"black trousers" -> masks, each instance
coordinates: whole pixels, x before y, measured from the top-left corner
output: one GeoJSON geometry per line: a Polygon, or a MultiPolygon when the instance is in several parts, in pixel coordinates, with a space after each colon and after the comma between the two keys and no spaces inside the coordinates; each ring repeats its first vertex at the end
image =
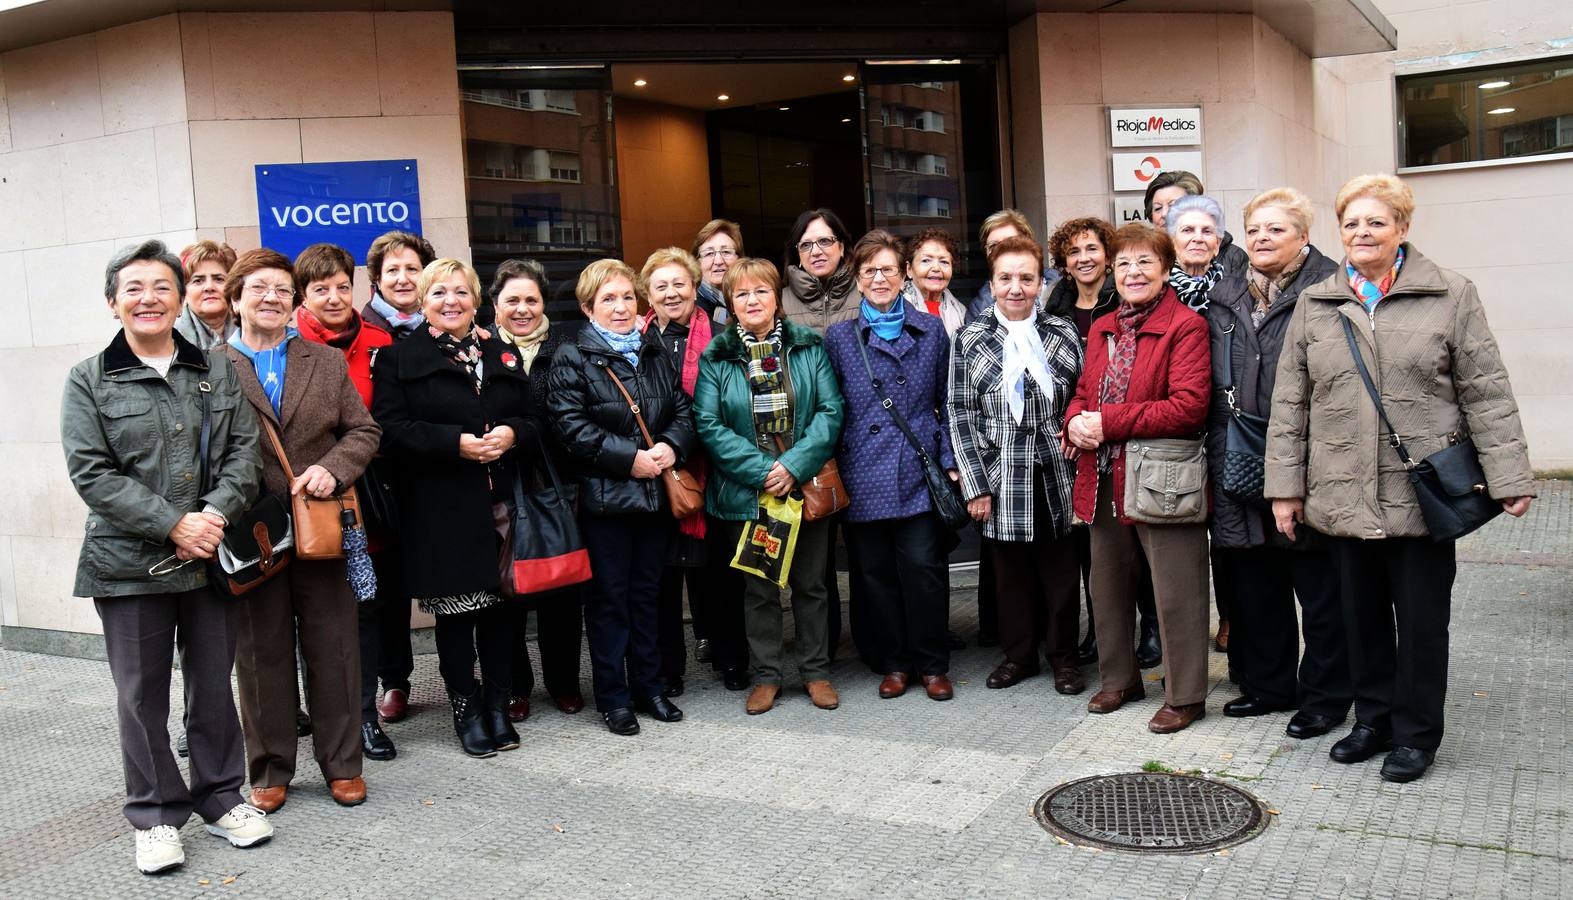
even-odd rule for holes
{"type": "Polygon", "coordinates": [[[583,614],[590,654],[596,708],[603,712],[632,706],[632,697],[652,698],[661,692],[657,602],[667,549],[668,531],[676,524],[666,512],[607,516],[585,515],[580,518],[581,532],[590,556],[594,575],[583,614]]]}
{"type": "Polygon", "coordinates": [[[1231,636],[1228,650],[1229,664],[1243,693],[1274,705],[1297,706],[1305,712],[1342,720],[1354,700],[1338,575],[1328,551],[1266,546],[1246,549],[1213,548],[1214,582],[1227,581],[1234,601],[1231,613],[1231,636]],[[1300,622],[1296,622],[1295,599],[1299,598],[1300,622]],[[1304,652],[1299,648],[1303,632],[1304,652]]]}
{"type": "Polygon", "coordinates": [[[949,669],[948,621],[949,617],[948,564],[940,549],[942,525],[934,514],[926,513],[906,518],[846,524],[845,535],[853,559],[852,582],[857,585],[857,603],[867,610],[866,620],[861,626],[872,649],[878,647],[880,671],[922,676],[947,674],[949,669]]]}
{"type": "MultiPolygon", "coordinates": [[[[834,665],[843,630],[842,613],[842,601],[839,588],[837,560],[837,535],[844,532],[845,510],[830,517],[828,544],[825,566],[825,583],[827,602],[827,631],[829,643],[830,663],[834,665]]],[[[858,590],[854,582],[849,581],[849,595],[848,602],[851,634],[855,648],[864,662],[871,662],[860,641],[859,626],[865,611],[860,607],[858,590]]],[[[862,630],[865,638],[870,630],[865,624],[862,630]]],[[[849,572],[852,567],[851,550],[849,546],[849,572]]]]}
{"type": "Polygon", "coordinates": [[[1347,630],[1357,721],[1380,731],[1391,731],[1394,745],[1435,751],[1443,737],[1451,593],[1456,570],[1454,542],[1434,542],[1428,538],[1391,538],[1375,540],[1331,538],[1331,552],[1340,578],[1340,592],[1347,630]]]}
{"type": "Polygon", "coordinates": [[[1070,535],[1054,537],[1051,530],[1052,518],[1045,508],[1037,517],[1036,537],[1031,541],[1010,541],[984,540],[984,551],[991,559],[999,621],[999,637],[1007,660],[1030,669],[1038,668],[1038,648],[1041,642],[1052,666],[1075,665],[1080,613],[1076,548],[1070,535]]]}
{"type": "Polygon", "coordinates": [[[527,698],[534,692],[535,680],[527,636],[529,615],[533,611],[536,618],[536,634],[542,678],[547,694],[555,698],[580,695],[581,652],[583,644],[583,587],[575,586],[533,596],[526,600],[515,601],[509,605],[513,641],[512,645],[513,677],[512,692],[515,697],[527,698]]]}
{"type": "Polygon", "coordinates": [[[477,688],[474,673],[478,659],[482,676],[488,687],[508,691],[512,680],[512,624],[510,603],[505,601],[479,610],[435,616],[435,638],[439,659],[439,670],[447,688],[455,693],[468,696],[477,688]]]}

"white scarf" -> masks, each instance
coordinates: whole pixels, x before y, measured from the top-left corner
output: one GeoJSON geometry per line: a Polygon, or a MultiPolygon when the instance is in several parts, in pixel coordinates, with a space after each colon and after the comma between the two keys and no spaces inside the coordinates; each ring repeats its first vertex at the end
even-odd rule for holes
{"type": "Polygon", "coordinates": [[[1002,381],[1009,410],[1016,424],[1020,425],[1024,414],[1026,377],[1030,375],[1037,383],[1051,410],[1056,406],[1054,384],[1046,364],[1046,349],[1036,327],[1035,316],[1019,321],[1008,320],[1001,315],[997,319],[1005,329],[1002,381]]]}

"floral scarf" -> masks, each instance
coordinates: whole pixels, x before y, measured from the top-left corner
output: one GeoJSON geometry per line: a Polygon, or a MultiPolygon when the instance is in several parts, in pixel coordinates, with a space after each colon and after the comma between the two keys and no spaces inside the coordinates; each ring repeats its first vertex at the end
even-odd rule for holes
{"type": "Polygon", "coordinates": [[[1185,272],[1178,262],[1172,266],[1169,275],[1169,281],[1185,304],[1194,311],[1205,312],[1210,298],[1210,292],[1222,276],[1223,272],[1222,266],[1215,257],[1201,276],[1192,276],[1185,272]]]}
{"type": "Polygon", "coordinates": [[[1372,283],[1357,271],[1351,262],[1345,261],[1345,271],[1351,287],[1369,313],[1373,312],[1376,305],[1390,291],[1398,276],[1405,259],[1404,249],[1400,245],[1393,267],[1378,283],[1372,283]]]}
{"type": "MultiPolygon", "coordinates": [[[[1162,296],[1139,307],[1121,301],[1116,314],[1116,332],[1110,360],[1101,384],[1100,406],[1126,402],[1137,350],[1137,336],[1141,327],[1163,300],[1162,296]]],[[[1123,443],[1105,442],[1098,448],[1098,465],[1100,473],[1110,471],[1113,460],[1121,455],[1123,443]]]]}
{"type": "Polygon", "coordinates": [[[1247,281],[1249,293],[1255,301],[1251,316],[1254,327],[1259,327],[1270,308],[1283,292],[1294,280],[1308,258],[1310,247],[1308,243],[1279,275],[1271,278],[1250,265],[1247,271],[1247,281]]]}
{"type": "Polygon", "coordinates": [[[537,357],[542,346],[549,334],[550,323],[548,317],[543,314],[534,329],[527,335],[517,336],[507,329],[500,320],[496,324],[497,337],[518,351],[524,373],[530,375],[532,363],[537,357]]]}
{"type": "Polygon", "coordinates": [[[428,326],[428,332],[433,338],[439,350],[452,363],[465,371],[470,377],[477,395],[481,392],[481,365],[482,352],[480,347],[478,330],[473,327],[469,333],[462,338],[456,338],[435,327],[428,326]]]}
{"type": "Polygon", "coordinates": [[[774,434],[787,435],[791,430],[791,406],[782,369],[784,361],[782,337],[784,320],[778,320],[774,328],[764,340],[757,339],[739,324],[735,327],[744,347],[746,367],[752,393],[752,410],[757,433],[762,436],[774,434]]]}

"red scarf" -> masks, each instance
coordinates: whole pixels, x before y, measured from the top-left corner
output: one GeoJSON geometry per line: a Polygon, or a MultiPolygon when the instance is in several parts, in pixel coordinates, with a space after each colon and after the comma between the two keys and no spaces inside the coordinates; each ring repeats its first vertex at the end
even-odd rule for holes
{"type": "MultiPolygon", "coordinates": [[[[701,307],[696,305],[688,323],[689,333],[685,347],[681,366],[678,372],[682,389],[692,397],[696,387],[700,357],[710,342],[712,335],[711,321],[701,307]]],[[[703,508],[678,522],[681,533],[703,540],[706,533],[704,512],[703,508]]],[[[706,482],[707,466],[705,457],[697,452],[687,467],[699,486],[703,488],[706,482]]],[[[643,329],[647,329],[656,322],[656,314],[652,309],[643,320],[643,329]]]]}

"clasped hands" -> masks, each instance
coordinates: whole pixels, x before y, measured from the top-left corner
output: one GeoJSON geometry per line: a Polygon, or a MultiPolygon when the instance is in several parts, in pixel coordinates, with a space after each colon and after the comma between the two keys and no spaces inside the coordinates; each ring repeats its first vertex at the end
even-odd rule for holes
{"type": "Polygon", "coordinates": [[[169,538],[176,546],[175,557],[183,562],[195,559],[212,559],[223,536],[225,520],[217,514],[206,512],[191,512],[182,516],[169,534],[169,538]]]}
{"type": "Polygon", "coordinates": [[[634,478],[648,479],[657,477],[667,469],[676,464],[675,450],[665,442],[658,442],[652,448],[636,450],[631,472],[634,478]]]}
{"type": "Polygon", "coordinates": [[[512,428],[506,425],[498,425],[479,437],[461,433],[459,440],[459,451],[461,458],[485,464],[494,462],[515,445],[515,434],[512,428]]]}
{"type": "Polygon", "coordinates": [[[1083,411],[1067,421],[1065,430],[1060,436],[1062,454],[1068,459],[1076,459],[1082,451],[1095,451],[1104,441],[1101,411],[1083,411]]]}

